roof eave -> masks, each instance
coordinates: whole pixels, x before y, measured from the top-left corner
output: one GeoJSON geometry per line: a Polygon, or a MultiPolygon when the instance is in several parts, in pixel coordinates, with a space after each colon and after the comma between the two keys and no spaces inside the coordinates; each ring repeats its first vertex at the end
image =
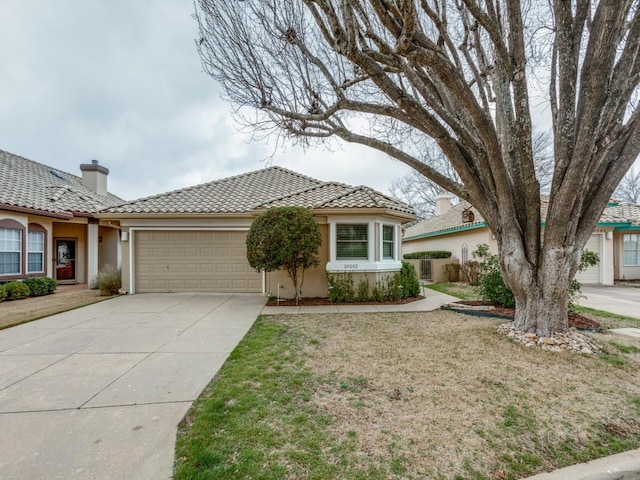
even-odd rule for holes
{"type": "MultiPolygon", "coordinates": [[[[357,207],[347,208],[341,207],[343,208],[334,207],[330,208],[322,207],[306,207],[315,215],[379,215],[390,216],[396,218],[411,220],[416,220],[416,216],[408,213],[386,208],[357,207]]],[[[250,211],[253,216],[256,216],[268,210],[270,208],[257,208],[250,211]]]]}
{"type": "Polygon", "coordinates": [[[74,214],[70,212],[53,212],[34,208],[18,206],[8,204],[0,203],[0,210],[4,210],[35,215],[61,219],[65,219],[65,220],[73,218],[74,214]]]}
{"type": "Polygon", "coordinates": [[[432,237],[439,236],[470,230],[488,227],[490,226],[485,222],[481,222],[470,225],[466,225],[458,226],[432,232],[428,232],[416,235],[410,237],[406,237],[401,240],[404,242],[418,240],[432,237]]]}
{"type": "Polygon", "coordinates": [[[185,213],[179,212],[167,213],[169,212],[155,213],[153,212],[127,213],[98,212],[100,213],[94,214],[95,218],[103,219],[146,218],[208,218],[212,217],[221,218],[249,218],[253,216],[248,212],[232,212],[218,213],[214,212],[200,213],[185,213]]]}

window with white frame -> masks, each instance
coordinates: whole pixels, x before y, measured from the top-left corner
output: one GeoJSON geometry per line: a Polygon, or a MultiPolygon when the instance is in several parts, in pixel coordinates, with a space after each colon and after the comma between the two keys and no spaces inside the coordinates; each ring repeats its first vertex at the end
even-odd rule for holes
{"type": "Polygon", "coordinates": [[[368,259],[368,224],[336,224],[336,259],[341,260],[368,259]]]}
{"type": "Polygon", "coordinates": [[[45,237],[43,232],[30,232],[28,234],[27,250],[28,251],[27,262],[27,269],[28,273],[40,273],[44,272],[45,237]]]}
{"type": "Polygon", "coordinates": [[[382,241],[383,259],[394,259],[395,244],[394,239],[394,226],[387,225],[383,225],[382,232],[382,241]]]}
{"type": "Polygon", "coordinates": [[[21,256],[22,252],[22,231],[20,230],[7,228],[0,228],[0,275],[15,275],[21,273],[21,266],[22,260],[21,256]]]}
{"type": "Polygon", "coordinates": [[[640,266],[640,234],[624,234],[623,239],[623,260],[624,266],[640,266]]]}

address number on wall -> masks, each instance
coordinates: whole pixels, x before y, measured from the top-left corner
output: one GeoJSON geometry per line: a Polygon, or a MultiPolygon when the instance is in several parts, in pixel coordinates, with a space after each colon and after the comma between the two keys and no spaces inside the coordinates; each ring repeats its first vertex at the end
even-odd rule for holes
{"type": "Polygon", "coordinates": [[[344,264],[344,269],[347,270],[351,270],[358,269],[359,265],[357,263],[354,263],[350,264],[344,264]]]}

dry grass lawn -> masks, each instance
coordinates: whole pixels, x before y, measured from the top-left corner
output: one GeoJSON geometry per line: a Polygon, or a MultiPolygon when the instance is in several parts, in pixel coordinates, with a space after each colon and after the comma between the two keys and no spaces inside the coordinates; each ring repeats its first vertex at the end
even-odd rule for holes
{"type": "Polygon", "coordinates": [[[62,287],[51,295],[36,297],[32,297],[20,300],[0,302],[0,329],[6,328],[37,319],[101,301],[110,297],[101,297],[98,290],[71,288],[62,287]]]}
{"type": "MultiPolygon", "coordinates": [[[[509,341],[495,332],[496,321],[439,311],[434,313],[394,314],[309,315],[269,317],[267,321],[288,325],[293,331],[302,332],[305,366],[325,381],[319,382],[310,400],[319,410],[338,420],[329,427],[338,438],[355,438],[355,455],[366,469],[372,462],[387,465],[396,461],[400,478],[518,478],[524,473],[549,470],[597,455],[604,437],[616,442],[640,435],[640,354],[635,350],[614,363],[602,357],[530,350],[509,341]]],[[[607,344],[614,337],[601,335],[599,339],[607,344]]],[[[623,343],[640,345],[637,340],[625,339],[623,343]]]]}

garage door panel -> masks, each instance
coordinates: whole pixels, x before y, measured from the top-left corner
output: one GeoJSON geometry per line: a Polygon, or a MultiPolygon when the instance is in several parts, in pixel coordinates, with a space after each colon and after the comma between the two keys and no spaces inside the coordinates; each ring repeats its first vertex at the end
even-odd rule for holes
{"type": "Polygon", "coordinates": [[[246,232],[180,231],[142,231],[135,234],[135,262],[136,292],[169,292],[173,291],[208,292],[260,292],[262,288],[262,276],[248,265],[245,246],[246,232]]]}
{"type": "Polygon", "coordinates": [[[217,264],[216,267],[216,273],[219,274],[227,274],[231,272],[230,266],[228,264],[224,263],[220,264],[217,264]]]}
{"type": "MultiPolygon", "coordinates": [[[[584,284],[597,284],[601,283],[600,270],[601,270],[599,261],[595,266],[589,267],[584,272],[579,272],[576,276],[577,281],[584,284]]],[[[603,235],[597,234],[593,234],[590,238],[584,248],[584,250],[588,250],[597,254],[601,258],[602,254],[601,245],[603,235]]]]}

